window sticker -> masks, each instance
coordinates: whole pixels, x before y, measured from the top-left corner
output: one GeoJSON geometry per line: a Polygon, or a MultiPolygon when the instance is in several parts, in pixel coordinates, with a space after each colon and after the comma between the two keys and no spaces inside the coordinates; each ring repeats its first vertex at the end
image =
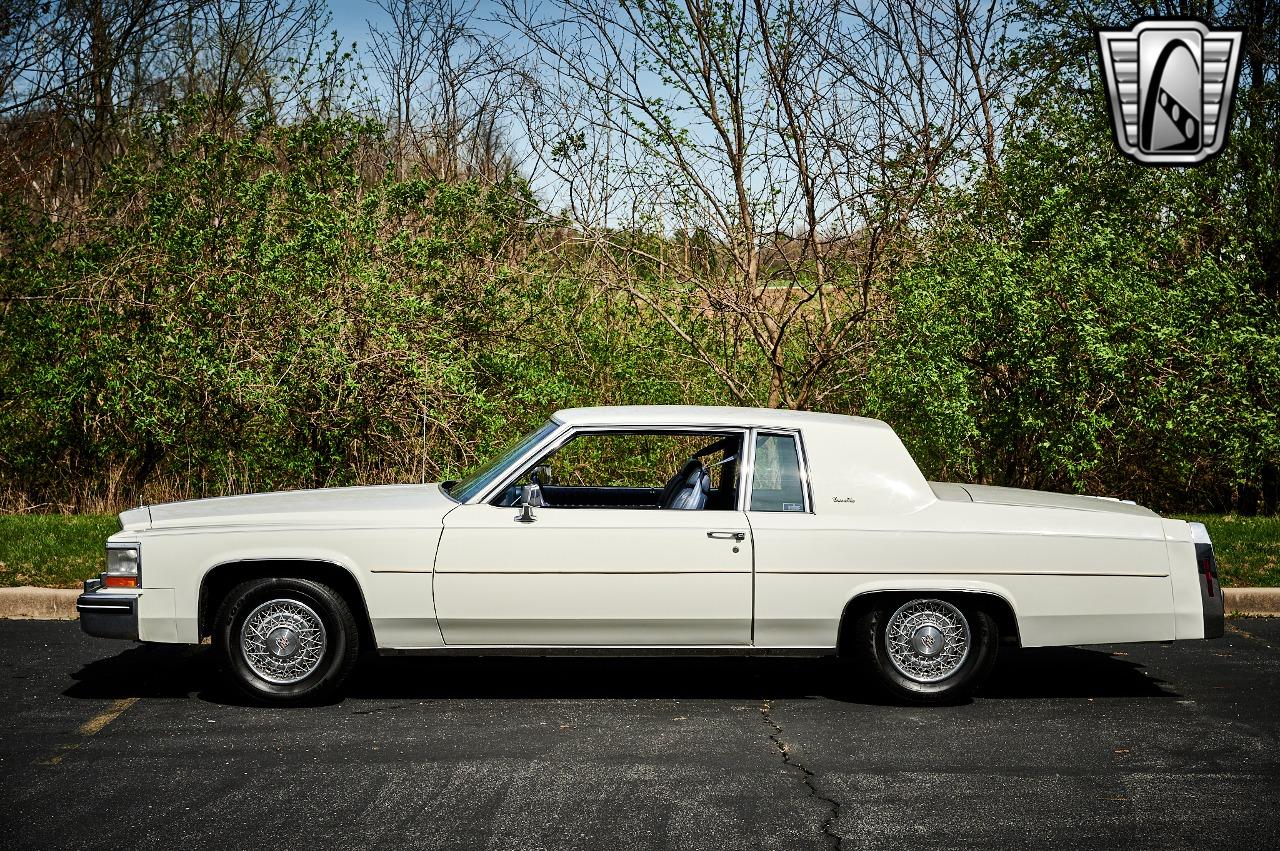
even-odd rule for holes
{"type": "Polygon", "coordinates": [[[782,505],[782,511],[794,511],[796,512],[803,511],[803,506],[801,503],[785,502],[782,505]]]}

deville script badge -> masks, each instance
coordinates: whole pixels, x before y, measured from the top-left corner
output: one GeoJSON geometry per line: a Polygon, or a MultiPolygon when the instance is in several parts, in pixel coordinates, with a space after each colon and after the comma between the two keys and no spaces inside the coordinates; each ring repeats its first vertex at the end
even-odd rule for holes
{"type": "Polygon", "coordinates": [[[1199,21],[1186,19],[1150,19],[1139,22],[1128,30],[1101,30],[1097,33],[1115,140],[1122,153],[1142,164],[1180,166],[1197,164],[1222,150],[1226,142],[1232,101],[1239,64],[1242,30],[1212,30],[1199,21]]]}

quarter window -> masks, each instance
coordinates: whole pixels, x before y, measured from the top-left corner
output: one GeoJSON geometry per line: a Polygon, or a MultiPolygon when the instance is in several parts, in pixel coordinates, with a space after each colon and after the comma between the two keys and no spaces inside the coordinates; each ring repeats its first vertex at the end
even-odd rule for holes
{"type": "Polygon", "coordinates": [[[803,488],[796,440],[792,435],[758,434],[756,439],[750,510],[776,512],[801,512],[805,510],[803,488]]]}

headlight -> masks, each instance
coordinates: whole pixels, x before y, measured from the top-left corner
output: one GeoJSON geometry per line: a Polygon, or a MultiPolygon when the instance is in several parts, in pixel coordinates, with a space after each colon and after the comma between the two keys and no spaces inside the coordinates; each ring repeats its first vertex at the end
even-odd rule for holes
{"type": "Polygon", "coordinates": [[[104,587],[140,587],[140,546],[136,544],[108,544],[106,552],[106,569],[102,576],[104,587]]]}

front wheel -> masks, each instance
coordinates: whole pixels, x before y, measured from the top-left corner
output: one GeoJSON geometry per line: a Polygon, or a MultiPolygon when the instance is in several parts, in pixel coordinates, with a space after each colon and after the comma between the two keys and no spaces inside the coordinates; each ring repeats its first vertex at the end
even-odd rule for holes
{"type": "Polygon", "coordinates": [[[929,597],[900,598],[873,606],[856,620],[850,639],[865,672],[891,696],[907,702],[929,704],[954,702],[969,696],[981,683],[993,667],[998,643],[998,631],[994,619],[979,606],[929,597]]]}
{"type": "Polygon", "coordinates": [[[334,693],[354,668],[359,652],[358,630],[349,606],[330,586],[302,578],[263,578],[246,581],[230,591],[221,605],[215,622],[215,638],[225,675],[241,691],[257,702],[282,704],[318,702],[334,693]]]}

